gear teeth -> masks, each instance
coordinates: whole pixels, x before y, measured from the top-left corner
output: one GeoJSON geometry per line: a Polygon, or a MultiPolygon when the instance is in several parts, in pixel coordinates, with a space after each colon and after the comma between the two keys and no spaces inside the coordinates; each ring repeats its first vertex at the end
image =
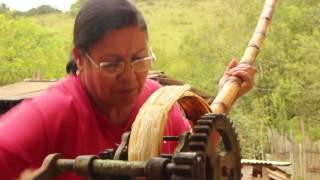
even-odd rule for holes
{"type": "Polygon", "coordinates": [[[199,141],[206,142],[207,144],[208,138],[208,137],[206,133],[194,133],[196,134],[192,134],[190,138],[190,141],[199,141]]]}
{"type": "MultiPolygon", "coordinates": [[[[202,116],[196,123],[192,130],[194,132],[189,137],[189,141],[187,145],[191,152],[196,152],[205,154],[206,158],[217,158],[218,156],[206,154],[208,149],[211,145],[210,144],[209,137],[212,131],[217,130],[223,138],[221,139],[226,151],[231,153],[232,158],[228,162],[233,169],[234,175],[227,177],[233,180],[240,180],[241,177],[240,150],[237,132],[236,132],[234,123],[228,118],[223,114],[212,113],[202,116]]],[[[191,165],[191,160],[187,157],[181,157],[180,158],[178,154],[174,156],[173,161],[175,165],[171,179],[174,180],[186,180],[190,179],[190,171],[187,173],[188,169],[191,165]]],[[[210,169],[216,173],[220,174],[220,167],[213,167],[216,165],[207,162],[205,166],[210,169]]],[[[212,172],[207,175],[206,179],[211,179],[214,173],[212,172]]],[[[222,155],[221,158],[225,158],[222,155]]]]}
{"type": "Polygon", "coordinates": [[[231,119],[227,118],[227,120],[231,125],[231,127],[235,135],[235,138],[237,139],[235,139],[238,144],[239,152],[241,152],[241,147],[239,146],[240,142],[239,144],[240,140],[239,139],[238,132],[237,131],[234,123],[231,119]]]}
{"type": "Polygon", "coordinates": [[[193,175],[191,174],[192,170],[192,165],[195,163],[193,158],[190,158],[190,155],[187,153],[179,153],[181,154],[176,154],[176,156],[174,156],[173,161],[175,164],[175,165],[172,170],[174,172],[172,177],[170,178],[173,179],[184,179],[189,178],[193,175]],[[174,177],[176,178],[173,178],[174,177]]]}
{"type": "Polygon", "coordinates": [[[200,151],[204,152],[206,149],[206,147],[207,143],[205,142],[191,141],[190,143],[189,141],[189,146],[191,150],[196,151],[200,151]]]}
{"type": "Polygon", "coordinates": [[[204,125],[209,127],[212,128],[213,123],[212,119],[201,119],[197,121],[196,124],[199,125],[204,125]]]}
{"type": "Polygon", "coordinates": [[[192,166],[188,165],[184,165],[180,164],[182,165],[176,165],[173,170],[175,174],[177,174],[185,176],[191,176],[191,173],[189,172],[192,172],[192,166]]]}
{"type": "Polygon", "coordinates": [[[174,175],[171,177],[171,180],[193,180],[193,178],[189,178],[184,176],[174,175]]]}
{"type": "Polygon", "coordinates": [[[205,125],[195,125],[193,129],[194,132],[197,133],[207,133],[205,134],[209,135],[211,131],[211,128],[205,125]]]}
{"type": "Polygon", "coordinates": [[[178,154],[174,156],[173,161],[175,164],[189,164],[189,165],[194,163],[194,160],[189,157],[188,155],[184,154],[178,154]]]}
{"type": "Polygon", "coordinates": [[[211,113],[207,114],[200,118],[203,119],[218,120],[219,119],[226,119],[225,115],[221,113],[211,113]]]}

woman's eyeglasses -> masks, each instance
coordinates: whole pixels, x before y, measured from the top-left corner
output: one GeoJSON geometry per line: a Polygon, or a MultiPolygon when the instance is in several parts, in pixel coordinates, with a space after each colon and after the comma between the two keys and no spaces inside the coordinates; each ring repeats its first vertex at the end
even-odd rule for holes
{"type": "MultiPolygon", "coordinates": [[[[100,73],[105,76],[116,75],[117,75],[123,72],[125,65],[126,64],[122,61],[118,61],[106,62],[108,61],[97,63],[91,58],[87,52],[85,52],[84,55],[96,68],[99,68],[100,73]]],[[[134,72],[139,73],[145,72],[149,70],[151,66],[152,62],[156,60],[156,58],[153,52],[150,49],[150,56],[145,57],[136,59],[131,62],[131,67],[134,72]]]]}

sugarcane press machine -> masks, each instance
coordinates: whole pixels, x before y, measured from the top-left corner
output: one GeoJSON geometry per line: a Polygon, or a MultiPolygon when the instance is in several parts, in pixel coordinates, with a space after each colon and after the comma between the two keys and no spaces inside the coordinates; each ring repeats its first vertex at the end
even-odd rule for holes
{"type": "Polygon", "coordinates": [[[146,161],[128,161],[128,145],[130,136],[130,132],[125,133],[122,138],[122,141],[117,150],[107,149],[96,156],[79,156],[74,159],[63,159],[62,154],[52,154],[47,156],[41,168],[41,172],[34,180],[47,179],[51,179],[66,172],[73,171],[80,176],[90,179],[95,179],[100,180],[105,179],[126,180],[134,177],[139,178],[144,178],[148,180],[196,180],[219,179],[230,179],[234,180],[241,179],[240,150],[235,129],[231,121],[224,114],[206,114],[199,119],[194,126],[192,132],[188,132],[184,133],[179,136],[163,136],[163,141],[178,141],[179,143],[173,154],[162,154],[158,157],[153,157],[146,161]],[[218,131],[222,138],[223,147],[218,152],[214,153],[209,139],[210,135],[214,130],[218,131]]]}

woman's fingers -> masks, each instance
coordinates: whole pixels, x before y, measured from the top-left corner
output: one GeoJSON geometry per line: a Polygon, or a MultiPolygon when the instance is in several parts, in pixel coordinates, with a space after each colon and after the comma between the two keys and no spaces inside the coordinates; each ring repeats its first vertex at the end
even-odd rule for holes
{"type": "Polygon", "coordinates": [[[256,69],[254,66],[247,64],[238,64],[237,60],[233,58],[227,67],[227,69],[224,75],[220,80],[219,85],[219,89],[221,89],[225,83],[229,76],[235,76],[239,78],[243,81],[241,85],[240,92],[239,90],[238,97],[239,97],[243,95],[251,89],[253,89],[252,88],[254,84],[254,77],[256,73],[256,69]]]}
{"type": "Polygon", "coordinates": [[[238,94],[238,97],[240,97],[246,93],[253,88],[254,82],[254,78],[255,72],[253,69],[251,72],[247,71],[237,71],[233,73],[232,74],[232,75],[237,77],[241,79],[242,79],[243,82],[242,82],[240,90],[238,94]]]}
{"type": "Polygon", "coordinates": [[[227,74],[232,75],[234,75],[232,74],[238,71],[245,71],[251,74],[252,75],[254,75],[256,72],[256,68],[254,66],[246,64],[241,64],[233,68],[228,70],[227,73],[227,74]]]}
{"type": "Polygon", "coordinates": [[[239,90],[238,97],[239,97],[243,95],[247,92],[253,88],[254,82],[254,77],[256,73],[256,69],[254,66],[247,64],[238,64],[236,60],[234,59],[233,58],[227,67],[227,70],[224,75],[221,79],[219,83],[219,88],[221,89],[224,84],[229,76],[235,76],[239,78],[243,81],[241,85],[240,92],[239,90]]]}
{"type": "Polygon", "coordinates": [[[230,61],[230,62],[227,67],[227,70],[225,71],[228,71],[233,68],[237,66],[238,64],[237,60],[234,58],[230,61]]]}
{"type": "Polygon", "coordinates": [[[256,70],[254,68],[251,68],[247,69],[240,69],[231,73],[229,73],[230,75],[238,77],[244,81],[247,82],[253,80],[256,73],[256,70]]]}

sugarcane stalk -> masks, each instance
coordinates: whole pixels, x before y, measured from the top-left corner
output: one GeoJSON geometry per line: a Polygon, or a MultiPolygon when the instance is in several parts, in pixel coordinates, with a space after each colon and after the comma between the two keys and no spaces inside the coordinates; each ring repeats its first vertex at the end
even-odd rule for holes
{"type": "MultiPolygon", "coordinates": [[[[259,20],[254,33],[248,45],[240,62],[241,63],[253,65],[254,64],[263,44],[264,38],[265,40],[266,33],[271,23],[272,16],[277,2],[277,0],[266,0],[259,20]]],[[[234,76],[230,76],[217,95],[210,107],[214,113],[227,113],[236,99],[238,94],[240,90],[241,84],[244,82],[239,78],[234,76]]]]}

